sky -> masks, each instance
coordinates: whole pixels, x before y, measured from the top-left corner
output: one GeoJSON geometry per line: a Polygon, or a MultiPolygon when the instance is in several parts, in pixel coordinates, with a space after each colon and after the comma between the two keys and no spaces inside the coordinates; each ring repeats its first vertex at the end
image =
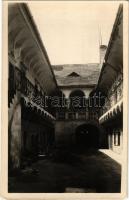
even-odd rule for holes
{"type": "Polygon", "coordinates": [[[48,55],[50,61],[52,65],[67,64],[74,64],[99,63],[99,52],[100,34],[102,38],[102,45],[108,45],[109,40],[114,22],[116,17],[117,11],[119,6],[119,2],[115,1],[98,2],[92,1],[94,2],[82,1],[41,1],[37,3],[32,1],[31,3],[28,3],[31,13],[36,24],[40,35],[48,55]]]}

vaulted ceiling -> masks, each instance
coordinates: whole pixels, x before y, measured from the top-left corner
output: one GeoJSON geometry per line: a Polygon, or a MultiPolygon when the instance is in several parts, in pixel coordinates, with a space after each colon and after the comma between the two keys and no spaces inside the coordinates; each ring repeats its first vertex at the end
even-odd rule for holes
{"type": "Polygon", "coordinates": [[[105,93],[107,93],[110,88],[115,80],[117,78],[118,74],[123,74],[123,11],[122,4],[119,8],[116,19],[114,25],[109,43],[105,57],[105,61],[104,61],[102,69],[100,75],[98,83],[98,88],[105,93]]]}
{"type": "Polygon", "coordinates": [[[9,55],[13,55],[15,60],[17,60],[23,63],[27,68],[32,70],[35,77],[41,86],[47,94],[49,94],[55,90],[57,86],[55,77],[45,49],[35,24],[33,18],[30,13],[30,11],[26,3],[10,3],[8,9],[8,35],[9,55]]]}

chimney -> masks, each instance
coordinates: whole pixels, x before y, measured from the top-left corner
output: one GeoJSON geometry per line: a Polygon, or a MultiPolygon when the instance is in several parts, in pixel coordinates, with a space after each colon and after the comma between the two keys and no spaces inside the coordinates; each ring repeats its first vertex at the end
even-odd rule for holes
{"type": "Polygon", "coordinates": [[[105,45],[100,45],[100,65],[99,63],[100,70],[101,70],[104,60],[107,48],[107,46],[105,45]]]}

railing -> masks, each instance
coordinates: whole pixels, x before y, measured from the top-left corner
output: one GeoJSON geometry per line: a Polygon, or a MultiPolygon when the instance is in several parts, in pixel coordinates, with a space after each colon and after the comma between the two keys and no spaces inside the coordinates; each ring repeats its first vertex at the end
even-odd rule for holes
{"type": "Polygon", "coordinates": [[[64,112],[59,111],[61,112],[56,112],[56,119],[59,120],[91,120],[98,121],[98,114],[97,112],[93,112],[92,110],[92,112],[88,111],[90,112],[86,111],[82,112],[83,111],[79,112],[63,111],[64,112]]]}
{"type": "MultiPolygon", "coordinates": [[[[91,120],[98,121],[99,117],[98,112],[98,106],[96,107],[94,106],[93,101],[91,106],[91,100],[82,98],[84,99],[83,100],[84,104],[77,104],[78,101],[75,101],[72,105],[73,99],[74,98],[70,98],[66,101],[67,103],[65,107],[63,107],[59,106],[59,107],[60,108],[56,107],[56,119],[59,120],[91,120]]],[[[78,95],[77,99],[81,98],[78,95]]]]}
{"type": "Polygon", "coordinates": [[[113,106],[121,100],[123,96],[123,83],[121,78],[120,80],[120,76],[115,82],[110,90],[108,94],[108,96],[105,100],[105,103],[103,107],[101,108],[100,113],[100,117],[113,107],[113,106]]]}
{"type": "Polygon", "coordinates": [[[29,99],[29,101],[35,102],[34,103],[42,108],[44,108],[46,103],[45,100],[44,95],[41,89],[40,92],[35,84],[35,86],[26,78],[24,73],[22,72],[17,68],[11,65],[9,65],[9,95],[8,99],[9,103],[10,103],[13,97],[16,90],[22,92],[20,93],[29,99]]]}

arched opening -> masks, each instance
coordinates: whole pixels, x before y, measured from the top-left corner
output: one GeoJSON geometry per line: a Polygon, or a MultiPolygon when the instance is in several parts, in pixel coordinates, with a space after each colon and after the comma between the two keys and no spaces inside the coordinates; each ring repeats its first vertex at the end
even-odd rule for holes
{"type": "Polygon", "coordinates": [[[81,147],[88,149],[89,148],[93,148],[98,149],[99,147],[99,128],[97,126],[90,124],[82,124],[84,125],[79,125],[81,126],[77,127],[75,134],[76,134],[75,138],[76,136],[76,144],[81,147]]]}
{"type": "Polygon", "coordinates": [[[81,90],[75,90],[71,92],[69,97],[70,101],[70,108],[74,110],[79,109],[83,109],[85,104],[84,103],[85,99],[85,95],[83,91],[81,90]]]}
{"type": "Polygon", "coordinates": [[[51,101],[52,107],[56,108],[57,109],[61,109],[66,107],[66,101],[65,94],[60,90],[58,90],[51,95],[52,97],[51,101]]]}

